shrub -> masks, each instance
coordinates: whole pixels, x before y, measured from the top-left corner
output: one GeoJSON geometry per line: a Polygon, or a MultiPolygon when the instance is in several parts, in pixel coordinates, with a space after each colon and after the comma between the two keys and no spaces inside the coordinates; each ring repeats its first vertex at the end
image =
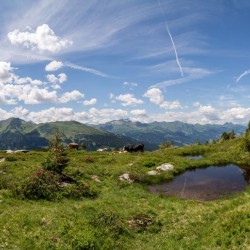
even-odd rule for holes
{"type": "Polygon", "coordinates": [[[173,146],[173,143],[170,141],[165,141],[167,142],[162,142],[164,143],[160,144],[160,149],[162,149],[169,148],[173,146]]]}
{"type": "Polygon", "coordinates": [[[97,191],[92,187],[86,183],[82,182],[79,182],[75,184],[68,184],[63,188],[62,192],[62,196],[68,198],[77,199],[83,197],[95,198],[97,195],[97,191]]]}
{"type": "Polygon", "coordinates": [[[246,134],[243,138],[243,149],[248,152],[250,151],[250,140],[248,136],[246,134]]]}
{"type": "Polygon", "coordinates": [[[83,160],[87,163],[94,163],[94,159],[88,156],[83,160]]]}
{"type": "Polygon", "coordinates": [[[17,161],[17,158],[14,156],[10,155],[10,156],[5,157],[5,160],[10,162],[17,161]]]}
{"type": "Polygon", "coordinates": [[[51,137],[50,143],[49,154],[47,158],[43,164],[42,163],[44,170],[52,171],[55,172],[59,174],[62,174],[62,172],[66,167],[68,163],[67,155],[64,149],[60,135],[59,130],[56,130],[56,132],[52,138],[51,137]]]}
{"type": "Polygon", "coordinates": [[[39,199],[53,200],[57,198],[57,194],[60,189],[59,182],[59,176],[53,172],[51,171],[38,170],[29,175],[29,177],[21,184],[21,188],[19,191],[25,198],[38,200],[39,199]]]}
{"type": "Polygon", "coordinates": [[[142,161],[141,164],[143,167],[150,168],[155,166],[160,163],[158,162],[160,161],[159,158],[155,157],[149,157],[151,158],[147,158],[142,161]]]}

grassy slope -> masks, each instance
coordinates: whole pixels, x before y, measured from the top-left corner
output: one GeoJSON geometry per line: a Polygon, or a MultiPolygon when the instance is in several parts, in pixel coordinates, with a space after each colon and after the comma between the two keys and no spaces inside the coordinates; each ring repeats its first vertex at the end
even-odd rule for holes
{"type": "MultiPolygon", "coordinates": [[[[183,148],[161,150],[142,154],[117,154],[77,151],[70,152],[70,166],[66,169],[67,173],[78,179],[83,179],[100,191],[97,199],[66,200],[55,202],[18,200],[12,197],[8,189],[20,179],[39,167],[46,156],[44,152],[33,151],[25,155],[21,154],[13,155],[12,160],[0,163],[0,193],[0,249],[193,249],[247,249],[250,243],[250,189],[233,197],[216,201],[203,202],[182,200],[175,198],[158,196],[147,192],[146,184],[169,179],[188,168],[202,167],[210,165],[232,163],[250,164],[250,155],[240,150],[241,140],[234,140],[222,144],[203,146],[191,146],[183,148]],[[159,177],[147,177],[146,172],[165,162],[169,162],[175,165],[174,173],[167,173],[159,177]],[[126,172],[131,173],[135,179],[143,181],[130,184],[118,182],[118,176],[126,172]],[[130,224],[137,217],[150,218],[152,224],[146,227],[130,224]],[[184,154],[204,154],[204,159],[197,161],[184,158],[184,154]],[[95,174],[100,177],[101,183],[94,182],[90,177],[95,174]],[[88,163],[85,158],[91,158],[94,163],[88,163]],[[147,167],[154,164],[155,166],[147,167]]],[[[5,153],[1,152],[0,157],[6,157],[5,153]]]]}

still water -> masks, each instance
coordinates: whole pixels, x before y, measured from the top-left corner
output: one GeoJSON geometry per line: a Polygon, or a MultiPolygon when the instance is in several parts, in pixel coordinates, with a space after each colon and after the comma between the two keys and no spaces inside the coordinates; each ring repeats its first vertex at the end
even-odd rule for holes
{"type": "Polygon", "coordinates": [[[247,170],[239,167],[233,164],[231,164],[224,166],[211,166],[206,168],[200,169],[189,170],[177,176],[170,182],[156,185],[149,185],[149,191],[153,193],[162,194],[172,196],[177,196],[184,199],[205,200],[212,200],[221,198],[243,191],[250,182],[250,169],[247,170]]]}
{"type": "Polygon", "coordinates": [[[203,156],[201,155],[190,156],[192,155],[188,156],[186,156],[186,158],[198,160],[201,159],[203,159],[203,156]]]}

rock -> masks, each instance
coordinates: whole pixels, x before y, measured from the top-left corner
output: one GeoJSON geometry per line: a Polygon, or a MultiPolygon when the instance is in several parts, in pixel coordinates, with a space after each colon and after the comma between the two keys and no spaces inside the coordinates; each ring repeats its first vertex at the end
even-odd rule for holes
{"type": "Polygon", "coordinates": [[[101,181],[97,175],[93,175],[91,176],[92,180],[93,180],[97,182],[101,182],[101,181]]]}
{"type": "Polygon", "coordinates": [[[133,181],[130,177],[128,173],[125,173],[119,176],[119,180],[124,181],[128,181],[126,182],[132,183],[133,181]]]}
{"type": "Polygon", "coordinates": [[[164,171],[173,170],[174,168],[174,166],[173,165],[169,163],[164,163],[166,164],[162,164],[162,165],[157,167],[156,169],[159,170],[164,171]]]}
{"type": "Polygon", "coordinates": [[[159,172],[155,170],[150,170],[152,171],[148,171],[147,174],[152,176],[153,175],[158,175],[159,173],[159,172]]]}

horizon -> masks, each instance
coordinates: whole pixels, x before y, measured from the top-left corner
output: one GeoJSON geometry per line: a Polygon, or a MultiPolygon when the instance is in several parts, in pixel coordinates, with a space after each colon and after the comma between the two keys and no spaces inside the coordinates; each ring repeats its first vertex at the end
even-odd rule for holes
{"type": "Polygon", "coordinates": [[[0,115],[2,120],[14,117],[37,123],[61,121],[75,121],[85,124],[102,124],[110,121],[127,119],[144,123],[178,121],[190,124],[222,124],[229,123],[245,125],[250,121],[249,84],[250,67],[249,63],[250,49],[250,35],[247,33],[250,7],[250,2],[242,0],[236,1],[217,0],[205,1],[164,0],[146,1],[121,1],[79,0],[67,0],[11,1],[3,0],[0,4],[1,15],[0,44],[1,51],[0,62],[0,115]]]}
{"type": "Polygon", "coordinates": [[[188,123],[180,121],[177,120],[168,122],[164,121],[158,122],[160,121],[145,122],[135,121],[128,119],[126,119],[112,120],[105,123],[98,123],[94,124],[88,123],[84,123],[74,120],[62,120],[43,122],[37,123],[30,120],[25,120],[21,118],[17,117],[10,117],[4,120],[0,120],[0,122],[13,119],[19,119],[22,121],[26,122],[30,122],[38,125],[44,123],[48,123],[65,122],[76,122],[84,125],[91,126],[102,125],[108,123],[124,121],[127,121],[133,123],[138,123],[136,122],[143,124],[160,123],[174,123],[178,122],[183,123],[189,125],[201,125],[199,126],[215,125],[222,126],[227,124],[238,125],[242,126],[247,127],[247,124],[239,124],[230,122],[226,122],[223,124],[206,124],[192,123],[188,123]]]}

